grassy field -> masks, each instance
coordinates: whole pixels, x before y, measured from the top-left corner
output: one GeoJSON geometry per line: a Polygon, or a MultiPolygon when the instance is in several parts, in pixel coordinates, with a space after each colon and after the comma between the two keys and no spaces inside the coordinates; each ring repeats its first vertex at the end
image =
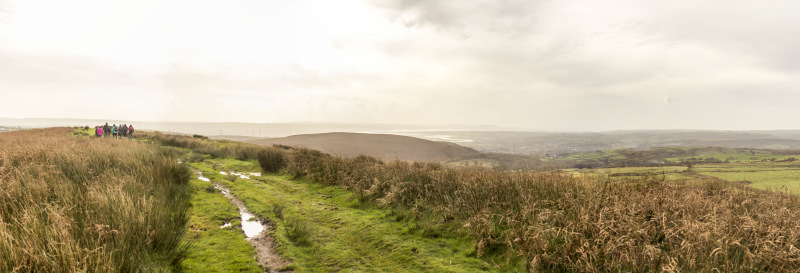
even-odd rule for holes
{"type": "Polygon", "coordinates": [[[800,163],[788,162],[767,162],[743,163],[731,163],[697,164],[692,167],[693,172],[686,173],[687,167],[679,166],[645,167],[606,168],[598,169],[566,169],[565,171],[577,176],[594,175],[604,177],[609,176],[613,177],[618,176],[643,177],[647,176],[658,177],[663,177],[667,180],[686,180],[697,179],[698,174],[737,183],[741,183],[757,189],[788,191],[793,194],[800,194],[800,163]]]}
{"type": "Polygon", "coordinates": [[[800,197],[784,193],[755,190],[741,185],[689,174],[689,179],[668,180],[654,176],[630,176],[566,175],[562,172],[505,172],[480,168],[450,168],[430,163],[384,162],[366,157],[343,159],[304,149],[266,148],[155,134],[147,137],[155,142],[186,148],[202,154],[188,155],[193,165],[207,173],[215,182],[227,184],[254,212],[277,223],[276,236],[282,251],[299,271],[423,271],[520,270],[552,272],[664,271],[711,272],[791,272],[800,267],[800,197]],[[251,181],[227,181],[216,171],[229,169],[256,170],[256,159],[261,168],[279,172],[251,181]]]}
{"type": "Polygon", "coordinates": [[[764,163],[748,163],[726,164],[706,164],[693,167],[694,171],[700,174],[710,176],[729,181],[746,183],[751,187],[760,189],[781,190],[787,190],[794,194],[800,194],[800,163],[786,162],[768,162],[764,163]]]}
{"type": "Polygon", "coordinates": [[[182,244],[190,201],[189,172],[172,157],[154,146],[126,140],[71,137],[69,128],[50,128],[11,132],[0,134],[0,229],[0,272],[167,272],[177,270],[186,253],[186,246],[182,244]]]}
{"type": "Polygon", "coordinates": [[[283,269],[305,272],[459,272],[494,271],[567,272],[796,272],[800,265],[800,197],[793,195],[800,172],[800,164],[790,162],[697,164],[687,173],[684,167],[628,168],[605,170],[573,170],[577,175],[560,171],[538,172],[511,172],[475,167],[450,168],[437,163],[384,162],[370,157],[338,158],[312,150],[283,147],[261,147],[239,143],[142,132],[137,140],[95,139],[85,130],[51,129],[0,133],[0,272],[262,272],[251,247],[239,229],[237,209],[207,182],[196,179],[177,159],[202,171],[212,182],[227,186],[253,213],[271,223],[279,252],[293,263],[283,269]],[[219,173],[232,171],[264,173],[247,180],[219,173]],[[785,185],[790,192],[765,191],[752,188],[768,188],[785,185]],[[708,178],[712,176],[731,181],[749,181],[749,186],[708,178]]]}
{"type": "Polygon", "coordinates": [[[681,166],[662,166],[660,167],[631,167],[613,168],[591,169],[564,169],[568,172],[580,176],[594,175],[604,177],[642,177],[649,176],[657,178],[663,178],[669,181],[687,179],[693,178],[684,174],[684,171],[688,168],[681,166]]]}
{"type": "Polygon", "coordinates": [[[576,160],[580,161],[587,160],[601,160],[605,158],[623,158],[623,156],[617,152],[619,150],[604,150],[600,151],[581,153],[573,154],[559,159],[568,160],[576,160]]]}
{"type": "Polygon", "coordinates": [[[674,162],[689,161],[703,161],[710,158],[714,159],[720,162],[730,162],[734,163],[743,162],[784,161],[791,158],[800,159],[800,151],[796,150],[781,150],[734,148],[710,147],[657,147],[646,150],[620,149],[578,153],[552,158],[543,157],[542,160],[553,161],[570,161],[581,162],[594,161],[605,162],[623,159],[636,159],[657,160],[674,162]]]}

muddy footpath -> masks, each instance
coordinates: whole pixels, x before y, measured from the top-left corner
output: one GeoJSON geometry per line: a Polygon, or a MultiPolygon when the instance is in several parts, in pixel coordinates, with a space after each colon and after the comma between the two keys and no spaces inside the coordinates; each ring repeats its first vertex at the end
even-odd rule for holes
{"type": "MultiPolygon", "coordinates": [[[[246,205],[242,201],[232,194],[228,188],[220,184],[214,183],[202,175],[202,171],[192,168],[199,179],[207,182],[211,182],[218,191],[229,199],[231,203],[239,208],[239,212],[241,216],[241,229],[247,239],[256,250],[256,261],[265,268],[265,272],[280,272],[276,270],[282,268],[290,264],[291,262],[283,258],[277,253],[274,238],[270,235],[274,228],[266,221],[257,217],[247,209],[246,205]]],[[[219,228],[236,228],[229,223],[225,223],[219,228]]],[[[244,179],[250,179],[246,174],[230,173],[239,176],[244,179]]],[[[249,175],[261,175],[256,172],[249,175]]],[[[290,271],[279,271],[282,272],[292,272],[290,271]]]]}

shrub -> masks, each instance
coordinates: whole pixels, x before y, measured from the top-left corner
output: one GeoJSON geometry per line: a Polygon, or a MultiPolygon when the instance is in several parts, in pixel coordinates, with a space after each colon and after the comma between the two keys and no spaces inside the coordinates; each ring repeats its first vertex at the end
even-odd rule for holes
{"type": "Polygon", "coordinates": [[[286,162],[284,159],[284,152],[280,150],[271,148],[267,148],[259,151],[257,156],[259,164],[264,171],[274,173],[287,166],[286,162]]]}

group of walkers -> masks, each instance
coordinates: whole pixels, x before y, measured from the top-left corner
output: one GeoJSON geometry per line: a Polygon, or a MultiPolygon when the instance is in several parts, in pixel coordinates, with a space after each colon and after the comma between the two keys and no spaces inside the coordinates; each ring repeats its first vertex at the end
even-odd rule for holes
{"type": "Polygon", "coordinates": [[[115,123],[112,127],[107,123],[103,126],[96,126],[95,131],[97,138],[103,137],[124,138],[129,138],[133,136],[134,128],[132,125],[123,124],[118,127],[115,123]]]}

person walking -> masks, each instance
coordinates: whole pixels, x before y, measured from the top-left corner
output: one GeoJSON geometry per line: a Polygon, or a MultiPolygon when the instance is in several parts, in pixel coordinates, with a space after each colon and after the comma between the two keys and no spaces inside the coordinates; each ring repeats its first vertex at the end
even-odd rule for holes
{"type": "Polygon", "coordinates": [[[114,139],[115,137],[115,140],[118,136],[118,128],[116,124],[114,124],[112,128],[112,135],[114,139]]]}
{"type": "Polygon", "coordinates": [[[107,122],[103,127],[103,129],[102,127],[105,137],[109,137],[111,130],[111,129],[107,122]]]}
{"type": "Polygon", "coordinates": [[[124,124],[122,124],[119,129],[120,137],[121,138],[126,138],[126,136],[127,126],[124,124]]]}
{"type": "Polygon", "coordinates": [[[129,125],[128,130],[128,136],[129,138],[133,136],[134,128],[132,125],[129,125]]]}
{"type": "Polygon", "coordinates": [[[104,132],[103,133],[103,128],[100,126],[96,126],[96,131],[95,129],[96,135],[97,139],[98,138],[102,137],[104,132]]]}

